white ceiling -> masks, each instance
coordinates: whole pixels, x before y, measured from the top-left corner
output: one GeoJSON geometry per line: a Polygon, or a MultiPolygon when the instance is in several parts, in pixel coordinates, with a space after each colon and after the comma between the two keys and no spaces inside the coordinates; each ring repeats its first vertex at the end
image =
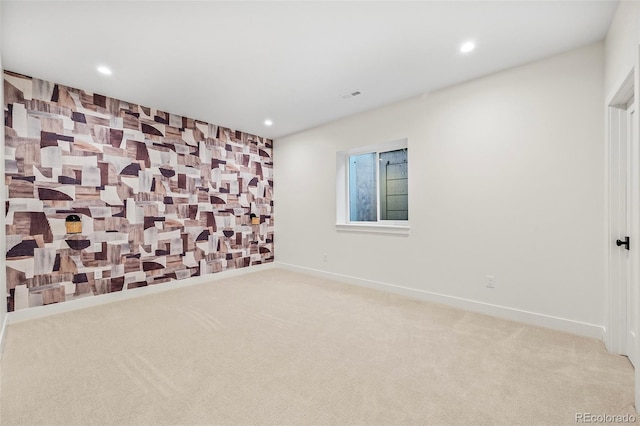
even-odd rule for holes
{"type": "Polygon", "coordinates": [[[6,69],[271,138],[283,136],[347,116],[604,39],[618,1],[374,1],[313,2],[309,1],[65,1],[1,1],[2,64],[6,69]],[[469,55],[459,54],[458,45],[469,39],[475,40],[478,48],[469,55]],[[95,68],[102,63],[114,71],[109,77],[98,74],[95,68]],[[341,93],[360,90],[363,95],[342,100],[341,93]],[[267,117],[275,122],[271,128],[262,124],[267,117]]]}

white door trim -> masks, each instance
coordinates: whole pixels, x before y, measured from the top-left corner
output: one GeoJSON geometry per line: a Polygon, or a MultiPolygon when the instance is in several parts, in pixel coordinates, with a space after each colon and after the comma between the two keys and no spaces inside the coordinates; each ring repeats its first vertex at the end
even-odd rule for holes
{"type": "Polygon", "coordinates": [[[605,155],[606,159],[606,201],[605,206],[606,212],[606,278],[607,282],[606,301],[606,323],[605,344],[608,350],[613,353],[622,354],[626,352],[626,286],[621,286],[619,281],[613,278],[614,271],[613,257],[620,249],[613,244],[612,237],[614,233],[612,229],[612,203],[617,194],[612,186],[617,183],[615,175],[618,171],[613,167],[618,155],[616,149],[620,138],[626,138],[627,133],[626,112],[628,103],[634,99],[635,83],[635,73],[633,68],[608,104],[606,114],[607,131],[605,155]]]}
{"type": "MultiPolygon", "coordinates": [[[[635,348],[627,348],[627,318],[626,293],[626,288],[622,289],[620,285],[612,280],[612,250],[617,248],[611,239],[612,235],[611,231],[612,215],[611,206],[612,196],[611,189],[612,181],[615,171],[611,169],[613,138],[618,137],[615,131],[622,130],[626,132],[626,128],[616,127],[614,120],[623,110],[626,116],[626,111],[631,101],[636,112],[633,125],[636,130],[634,137],[635,141],[631,142],[632,152],[631,183],[636,189],[630,200],[632,216],[630,233],[631,239],[632,256],[629,281],[630,285],[634,285],[636,289],[640,286],[640,250],[640,212],[640,144],[638,132],[638,110],[640,79],[639,66],[640,45],[635,52],[634,66],[620,85],[614,95],[607,99],[605,119],[605,187],[605,231],[606,235],[605,270],[606,289],[605,300],[605,328],[604,343],[609,351],[618,354],[632,352],[636,362],[640,357],[640,344],[636,341],[635,348]]],[[[634,372],[635,382],[635,407],[640,407],[640,369],[637,365],[634,372]]],[[[636,315],[635,322],[635,330],[640,331],[640,315],[636,315]]],[[[639,300],[634,301],[637,310],[639,300]]]]}
{"type": "MultiPolygon", "coordinates": [[[[640,240],[640,176],[638,128],[635,98],[628,105],[626,112],[627,118],[627,168],[629,173],[627,194],[628,206],[628,234],[636,245],[640,240]]],[[[634,365],[637,366],[637,341],[636,336],[637,326],[638,300],[637,295],[640,276],[639,271],[640,256],[637,246],[632,246],[632,251],[629,252],[628,278],[626,284],[626,330],[625,353],[634,365]]]]}

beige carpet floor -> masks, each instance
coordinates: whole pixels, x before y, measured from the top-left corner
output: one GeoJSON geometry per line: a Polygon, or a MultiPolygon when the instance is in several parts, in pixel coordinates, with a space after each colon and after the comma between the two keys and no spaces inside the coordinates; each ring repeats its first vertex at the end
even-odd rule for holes
{"type": "Polygon", "coordinates": [[[276,269],[10,325],[1,364],[1,425],[165,425],[219,424],[228,425],[575,425],[576,413],[636,415],[633,406],[633,370],[626,358],[608,354],[601,342],[387,294],[276,269]]]}

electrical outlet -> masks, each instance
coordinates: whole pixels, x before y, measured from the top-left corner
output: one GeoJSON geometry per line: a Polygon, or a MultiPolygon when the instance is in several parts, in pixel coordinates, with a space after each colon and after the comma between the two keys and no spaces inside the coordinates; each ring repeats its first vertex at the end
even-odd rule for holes
{"type": "Polygon", "coordinates": [[[327,253],[324,253],[323,256],[323,260],[324,262],[328,262],[328,257],[327,253]]]}
{"type": "Polygon", "coordinates": [[[490,275],[486,275],[486,287],[489,288],[495,288],[495,282],[494,284],[495,276],[490,275]]]}

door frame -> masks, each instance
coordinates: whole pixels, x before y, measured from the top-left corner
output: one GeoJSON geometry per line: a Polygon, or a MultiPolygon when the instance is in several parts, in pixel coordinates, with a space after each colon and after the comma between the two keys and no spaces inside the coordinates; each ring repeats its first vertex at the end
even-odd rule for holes
{"type": "MultiPolygon", "coordinates": [[[[621,138],[626,138],[628,125],[626,118],[627,109],[631,100],[635,98],[635,73],[633,68],[607,104],[606,111],[607,134],[606,141],[606,173],[607,177],[606,194],[606,269],[607,291],[605,345],[610,352],[618,354],[626,353],[627,309],[627,286],[613,279],[613,270],[612,261],[614,254],[622,248],[614,247],[613,241],[611,201],[613,196],[611,187],[617,180],[611,165],[613,149],[621,138]]],[[[638,240],[631,238],[631,248],[638,240]]],[[[627,282],[634,277],[631,270],[627,282]]],[[[633,199],[627,202],[632,203],[633,199]]]]}
{"type": "MultiPolygon", "coordinates": [[[[636,242],[640,242],[640,140],[638,136],[638,123],[635,96],[630,102],[626,111],[627,117],[627,160],[630,176],[628,180],[629,186],[627,190],[629,207],[628,208],[628,223],[629,229],[628,233],[636,242]]],[[[638,369],[638,348],[637,341],[638,323],[637,319],[639,302],[638,295],[640,284],[640,256],[637,247],[631,246],[633,250],[629,252],[628,278],[626,284],[626,300],[627,304],[626,315],[626,336],[625,341],[626,355],[638,369]],[[635,335],[630,341],[630,334],[635,335]]]]}
{"type": "MultiPolygon", "coordinates": [[[[631,244],[629,276],[627,282],[640,290],[640,239],[640,137],[638,133],[639,127],[639,97],[637,92],[640,87],[640,79],[639,66],[640,48],[638,46],[634,60],[635,65],[628,73],[613,95],[606,99],[605,124],[605,243],[606,250],[605,261],[605,280],[606,284],[605,305],[605,324],[604,343],[609,352],[619,354],[631,352],[636,360],[640,360],[640,342],[636,341],[636,348],[627,348],[627,287],[615,282],[612,278],[612,255],[614,249],[619,250],[611,239],[612,235],[611,224],[611,189],[613,174],[611,167],[611,156],[613,143],[619,131],[627,132],[628,127],[622,128],[614,122],[616,114],[626,113],[631,101],[635,111],[632,125],[636,130],[632,141],[628,141],[630,147],[629,152],[631,163],[630,172],[631,196],[628,201],[632,216],[629,233],[631,244]]],[[[640,408],[640,366],[636,366],[634,373],[635,377],[635,406],[640,408]]],[[[634,327],[637,333],[640,329],[640,313],[637,312],[634,327]]],[[[637,310],[640,301],[636,299],[635,304],[637,310]]],[[[640,295],[635,294],[640,300],[640,295]]]]}

